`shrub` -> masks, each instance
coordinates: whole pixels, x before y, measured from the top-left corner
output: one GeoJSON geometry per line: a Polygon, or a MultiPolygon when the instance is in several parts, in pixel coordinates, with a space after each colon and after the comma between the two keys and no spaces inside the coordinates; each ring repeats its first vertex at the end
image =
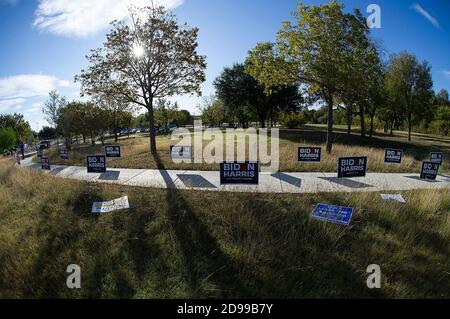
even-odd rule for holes
{"type": "Polygon", "coordinates": [[[282,125],[290,129],[294,128],[298,128],[306,123],[305,115],[304,113],[292,112],[285,112],[287,113],[282,113],[280,116],[280,121],[282,125]]]}
{"type": "Polygon", "coordinates": [[[15,131],[11,128],[1,128],[0,131],[0,151],[9,150],[10,150],[16,145],[17,139],[15,131]]]}

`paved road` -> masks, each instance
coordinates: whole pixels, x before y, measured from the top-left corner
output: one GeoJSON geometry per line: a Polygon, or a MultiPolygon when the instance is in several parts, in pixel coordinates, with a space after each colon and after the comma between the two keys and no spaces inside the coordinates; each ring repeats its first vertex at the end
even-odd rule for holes
{"type": "Polygon", "coordinates": [[[31,168],[46,174],[67,178],[92,182],[111,183],[133,186],[163,188],[192,189],[199,190],[222,191],[257,192],[290,193],[342,192],[367,191],[384,191],[405,190],[434,188],[435,189],[450,188],[450,176],[438,176],[436,181],[420,180],[419,174],[377,173],[368,173],[366,177],[352,178],[337,178],[335,173],[260,173],[259,186],[237,185],[220,185],[219,172],[215,171],[156,170],[142,169],[110,169],[105,173],[87,173],[86,167],[53,165],[50,171],[41,170],[40,165],[32,162],[30,157],[22,161],[21,167],[31,168]]]}

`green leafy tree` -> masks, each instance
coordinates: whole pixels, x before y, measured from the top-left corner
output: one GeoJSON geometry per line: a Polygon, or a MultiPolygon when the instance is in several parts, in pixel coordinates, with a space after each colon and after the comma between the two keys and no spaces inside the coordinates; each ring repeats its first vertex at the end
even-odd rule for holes
{"type": "Polygon", "coordinates": [[[282,125],[290,129],[298,128],[303,125],[304,125],[306,121],[304,113],[300,112],[284,112],[280,114],[280,120],[282,125]]]}
{"type": "Polygon", "coordinates": [[[83,71],[75,78],[82,83],[82,92],[89,94],[101,92],[116,94],[125,97],[129,102],[145,107],[149,114],[150,140],[150,152],[156,155],[156,144],[154,128],[154,100],[176,95],[191,93],[200,94],[200,86],[205,80],[204,71],[206,67],[205,58],[197,53],[197,41],[198,29],[177,24],[175,15],[161,7],[147,7],[142,9],[130,9],[131,25],[116,21],[112,23],[112,30],[107,34],[107,39],[102,48],[95,49],[87,58],[90,64],[89,68],[83,71]]]}
{"type": "Polygon", "coordinates": [[[62,135],[64,139],[67,151],[71,149],[71,144],[73,136],[77,133],[77,126],[79,126],[79,102],[70,102],[58,110],[58,117],[56,122],[58,129],[58,133],[62,135]]]}
{"type": "Polygon", "coordinates": [[[185,126],[193,124],[193,119],[189,111],[185,110],[180,110],[175,113],[174,124],[175,124],[179,126],[185,126]]]}
{"type": "Polygon", "coordinates": [[[135,111],[132,105],[123,95],[112,94],[109,92],[98,92],[92,96],[94,101],[99,108],[101,108],[102,112],[98,111],[105,116],[106,122],[104,121],[106,125],[102,128],[106,131],[111,131],[114,135],[115,142],[119,141],[118,140],[118,131],[122,124],[121,116],[127,116],[126,120],[129,120],[127,113],[135,111]]]}
{"type": "Polygon", "coordinates": [[[43,140],[44,139],[52,139],[56,138],[56,129],[53,127],[44,126],[39,132],[38,135],[39,139],[43,140]]]}
{"type": "Polygon", "coordinates": [[[446,136],[448,136],[450,131],[450,106],[442,106],[437,109],[435,119],[433,123],[433,125],[437,130],[437,132],[446,136]]]}
{"type": "Polygon", "coordinates": [[[446,105],[450,106],[449,94],[447,90],[443,89],[441,89],[436,95],[437,102],[442,105],[446,105]]]}
{"type": "MultiPolygon", "coordinates": [[[[148,119],[148,112],[145,112],[145,113],[137,115],[135,119],[134,120],[136,127],[142,128],[146,128],[148,125],[149,120],[148,119]]],[[[156,121],[155,122],[156,124],[156,121]]]]}
{"type": "Polygon", "coordinates": [[[42,112],[43,112],[48,123],[54,127],[56,127],[56,124],[58,120],[59,113],[59,109],[67,104],[65,97],[61,97],[55,90],[51,90],[53,91],[49,92],[49,96],[47,100],[44,104],[42,108],[42,112]]]}
{"type": "Polygon", "coordinates": [[[13,114],[6,114],[0,115],[0,128],[11,128],[15,132],[17,140],[28,141],[32,141],[32,132],[29,123],[25,120],[23,115],[18,113],[13,114]]]}
{"type": "Polygon", "coordinates": [[[121,128],[128,128],[132,126],[134,121],[133,113],[125,111],[120,114],[119,119],[118,126],[121,128]]]}
{"type": "Polygon", "coordinates": [[[17,137],[15,131],[10,127],[3,127],[5,128],[0,128],[0,151],[10,150],[13,149],[17,142],[17,137]]]}
{"type": "Polygon", "coordinates": [[[154,115],[155,117],[155,122],[158,127],[165,127],[165,128],[170,124],[174,124],[174,123],[179,107],[177,102],[173,103],[172,102],[165,99],[159,99],[156,104],[155,109],[154,115]]]}
{"type": "MultiPolygon", "coordinates": [[[[367,25],[366,19],[357,8],[353,13],[345,14],[346,28],[347,50],[345,66],[345,76],[342,78],[344,86],[340,92],[342,99],[346,105],[347,116],[348,134],[350,134],[351,128],[352,118],[357,108],[360,119],[360,128],[361,136],[365,137],[366,133],[365,119],[367,113],[371,118],[372,124],[378,105],[381,101],[382,96],[379,91],[383,83],[383,67],[379,52],[377,45],[370,37],[370,29],[367,25]]],[[[371,126],[371,136],[373,133],[373,124],[371,126]]]]}
{"type": "Polygon", "coordinates": [[[333,140],[333,111],[336,102],[352,77],[351,71],[352,49],[357,39],[351,36],[357,26],[362,28],[361,24],[355,23],[354,27],[350,27],[349,15],[343,14],[343,5],[333,0],[327,4],[316,6],[307,6],[300,3],[297,12],[293,14],[294,22],[283,22],[283,28],[279,31],[276,45],[273,51],[253,59],[263,61],[252,65],[255,66],[248,71],[268,88],[281,84],[288,85],[296,84],[305,86],[309,94],[318,96],[327,104],[327,153],[331,152],[333,140]]]}
{"type": "MultiPolygon", "coordinates": [[[[259,121],[260,127],[265,127],[267,118],[274,119],[276,114],[282,111],[292,110],[297,108],[301,99],[297,86],[283,86],[285,85],[273,86],[269,91],[262,85],[250,74],[246,70],[252,68],[244,64],[236,64],[230,68],[225,68],[221,75],[214,81],[217,96],[223,104],[226,115],[230,115],[236,117],[243,126],[248,122],[252,113],[259,121]]],[[[246,63],[252,63],[251,59],[248,59],[246,63]]]]}
{"type": "Polygon", "coordinates": [[[220,100],[219,100],[214,96],[209,96],[203,98],[202,104],[197,106],[201,113],[201,118],[203,122],[208,123],[211,127],[219,126],[223,122],[225,118],[225,114],[223,105],[220,100]]]}
{"type": "MultiPolygon", "coordinates": [[[[58,118],[59,111],[63,106],[67,105],[67,100],[63,97],[58,94],[56,90],[49,91],[49,96],[47,100],[42,107],[42,111],[48,123],[56,129],[58,118]]],[[[57,147],[59,151],[59,144],[58,135],[56,130],[57,147]]]]}
{"type": "Polygon", "coordinates": [[[396,106],[400,108],[401,112],[404,116],[408,126],[408,141],[411,141],[412,124],[418,121],[429,113],[429,109],[431,105],[433,94],[432,88],[433,84],[430,67],[427,61],[419,63],[416,57],[403,51],[402,53],[391,56],[387,67],[386,78],[386,89],[391,99],[396,102],[396,106]]]}

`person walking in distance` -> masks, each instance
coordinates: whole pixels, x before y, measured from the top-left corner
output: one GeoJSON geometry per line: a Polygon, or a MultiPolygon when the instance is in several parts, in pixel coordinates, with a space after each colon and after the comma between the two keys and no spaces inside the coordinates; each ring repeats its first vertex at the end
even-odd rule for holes
{"type": "Polygon", "coordinates": [[[25,146],[22,140],[21,142],[20,140],[19,144],[19,148],[22,156],[22,160],[26,159],[25,158],[25,156],[24,152],[25,146]]]}

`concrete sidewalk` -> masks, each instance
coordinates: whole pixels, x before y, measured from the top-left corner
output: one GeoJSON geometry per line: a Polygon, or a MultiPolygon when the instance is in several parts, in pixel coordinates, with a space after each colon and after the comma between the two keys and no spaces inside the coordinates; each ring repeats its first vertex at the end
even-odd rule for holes
{"type": "Polygon", "coordinates": [[[81,180],[90,182],[111,183],[131,186],[186,189],[218,191],[293,193],[340,192],[371,191],[387,191],[421,189],[439,189],[450,188],[450,177],[438,176],[436,181],[420,180],[419,174],[407,173],[368,173],[366,177],[352,178],[337,178],[337,173],[298,173],[294,172],[260,173],[259,186],[247,185],[220,185],[219,171],[154,170],[150,169],[108,169],[106,173],[87,173],[87,167],[52,165],[50,171],[41,170],[41,164],[33,163],[30,157],[21,162],[21,166],[59,177],[81,180]]]}

